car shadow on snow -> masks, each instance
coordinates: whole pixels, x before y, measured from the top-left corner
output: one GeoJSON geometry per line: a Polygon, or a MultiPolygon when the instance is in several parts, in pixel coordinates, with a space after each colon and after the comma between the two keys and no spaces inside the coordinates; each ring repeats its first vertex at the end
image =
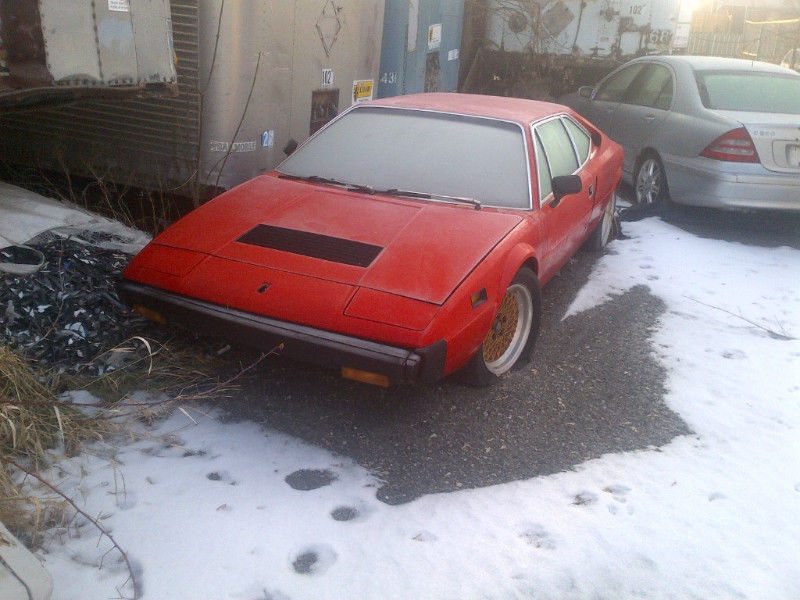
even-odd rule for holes
{"type": "Polygon", "coordinates": [[[487,486],[559,472],[606,453],[636,450],[665,444],[678,435],[690,433],[688,426],[663,403],[665,372],[654,357],[649,334],[666,307],[644,287],[637,287],[607,303],[561,321],[561,317],[590,272],[596,256],[582,252],[544,289],[544,312],[541,335],[531,364],[510,374],[492,388],[475,389],[450,380],[432,386],[377,388],[341,379],[336,372],[273,358],[242,381],[242,394],[226,403],[230,419],[250,419],[350,458],[383,479],[377,498],[392,505],[407,502],[426,494],[487,486]]]}

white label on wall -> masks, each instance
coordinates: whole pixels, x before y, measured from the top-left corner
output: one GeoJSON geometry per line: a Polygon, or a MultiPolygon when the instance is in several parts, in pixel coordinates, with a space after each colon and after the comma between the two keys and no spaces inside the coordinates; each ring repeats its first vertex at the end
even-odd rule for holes
{"type": "Polygon", "coordinates": [[[332,87],[334,84],[334,69],[322,69],[322,87],[332,87]]]}
{"type": "Polygon", "coordinates": [[[247,141],[245,142],[237,142],[233,144],[232,148],[232,152],[238,153],[245,152],[251,152],[257,150],[257,143],[254,141],[247,141]]]}
{"type": "Polygon", "coordinates": [[[448,61],[451,61],[458,60],[459,56],[459,49],[457,48],[448,51],[448,61]]]}
{"type": "Polygon", "coordinates": [[[442,23],[430,25],[428,29],[428,50],[435,50],[439,48],[441,44],[442,28],[442,23]]]}
{"type": "Polygon", "coordinates": [[[262,133],[261,139],[262,143],[262,147],[270,147],[270,148],[274,146],[274,130],[267,130],[262,133]]]}
{"type": "Polygon", "coordinates": [[[407,52],[412,52],[416,50],[419,13],[419,0],[409,0],[408,26],[407,31],[407,52]]]}
{"type": "Polygon", "coordinates": [[[108,0],[108,7],[109,11],[124,12],[130,12],[130,5],[129,0],[108,0]]]}

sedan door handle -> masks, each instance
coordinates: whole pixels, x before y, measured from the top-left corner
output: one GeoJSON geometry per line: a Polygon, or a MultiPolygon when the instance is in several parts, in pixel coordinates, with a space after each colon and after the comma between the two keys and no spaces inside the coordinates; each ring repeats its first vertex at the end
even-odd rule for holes
{"type": "Polygon", "coordinates": [[[646,121],[651,122],[655,120],[656,116],[653,114],[649,114],[645,116],[642,118],[646,121]]]}

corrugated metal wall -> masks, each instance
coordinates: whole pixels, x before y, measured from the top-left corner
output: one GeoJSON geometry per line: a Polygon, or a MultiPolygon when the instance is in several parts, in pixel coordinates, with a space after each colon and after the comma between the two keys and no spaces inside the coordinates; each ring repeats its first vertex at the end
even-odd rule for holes
{"type": "Polygon", "coordinates": [[[172,187],[187,179],[194,171],[200,133],[199,63],[199,25],[198,0],[171,0],[171,8],[174,48],[177,64],[179,93],[177,97],[133,99],[113,102],[83,101],[56,108],[0,115],[0,147],[6,160],[18,159],[45,168],[67,167],[76,174],[91,175],[87,167],[94,156],[103,155],[103,173],[109,168],[118,181],[129,181],[136,177],[140,186],[145,178],[151,183],[165,183],[172,187]]]}

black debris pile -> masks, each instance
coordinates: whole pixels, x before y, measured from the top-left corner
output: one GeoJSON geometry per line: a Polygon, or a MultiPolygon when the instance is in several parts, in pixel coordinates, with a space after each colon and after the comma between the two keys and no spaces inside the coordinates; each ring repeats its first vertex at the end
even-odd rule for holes
{"type": "Polygon", "coordinates": [[[19,275],[0,272],[0,342],[20,351],[28,358],[47,368],[56,368],[63,372],[99,375],[115,367],[109,362],[95,359],[108,350],[134,335],[142,335],[150,328],[144,320],[129,311],[120,301],[115,290],[115,283],[131,257],[124,253],[50,234],[29,245],[44,254],[44,262],[40,270],[30,274],[19,275]]]}

